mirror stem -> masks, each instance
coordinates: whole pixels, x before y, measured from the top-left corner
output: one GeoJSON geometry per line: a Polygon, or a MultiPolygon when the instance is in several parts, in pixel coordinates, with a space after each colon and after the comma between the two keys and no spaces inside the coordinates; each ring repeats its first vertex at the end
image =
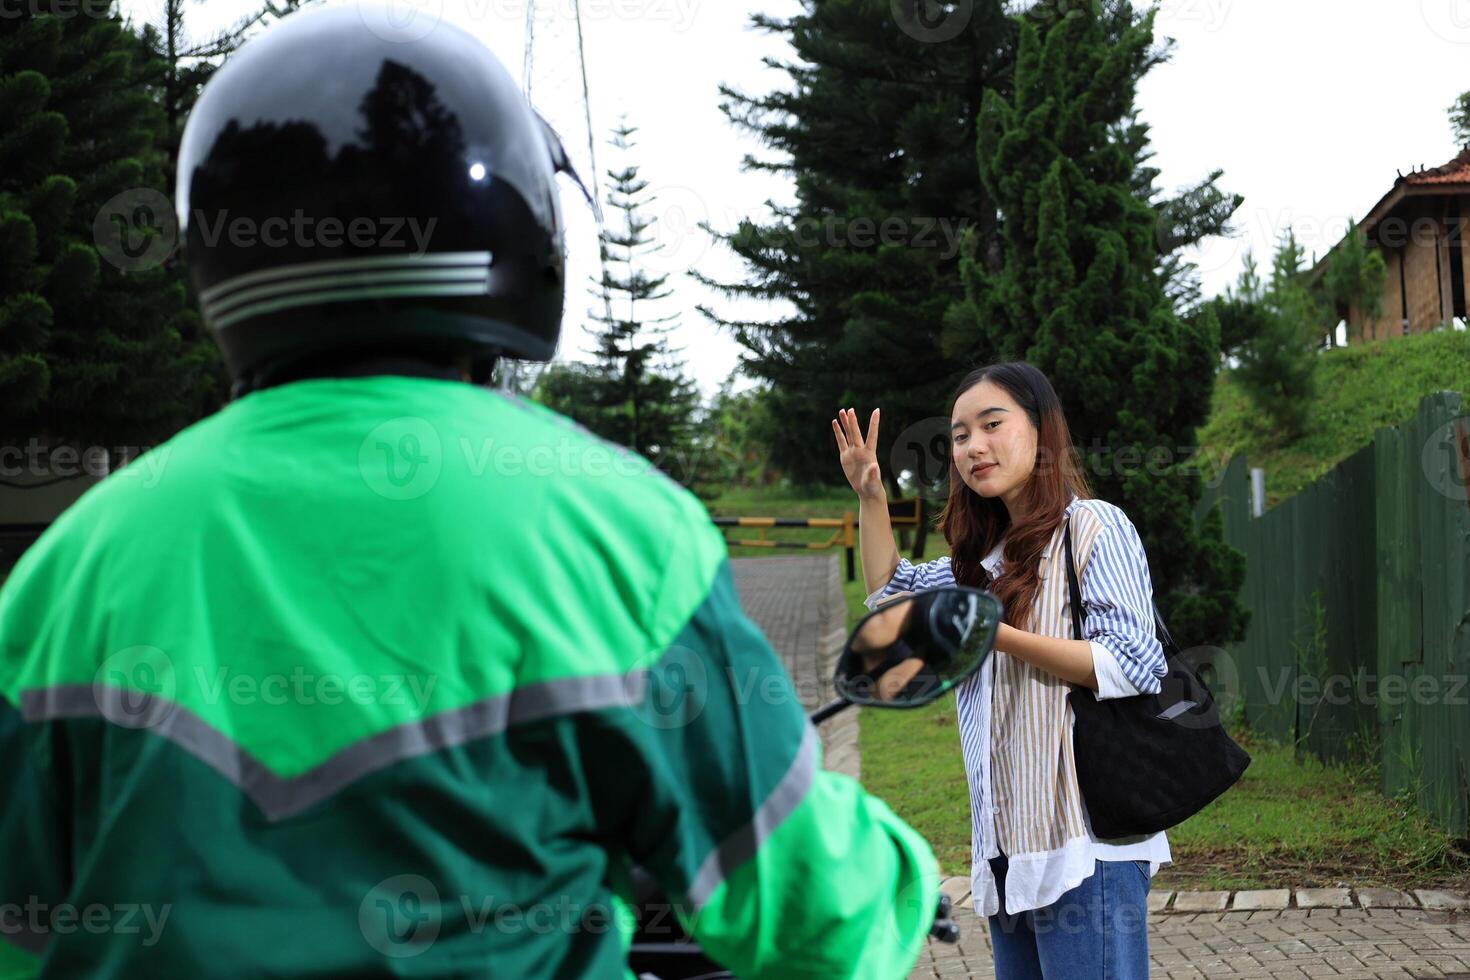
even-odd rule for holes
{"type": "Polygon", "coordinates": [[[838,698],[825,704],[810,715],[810,720],[814,725],[820,723],[845,710],[851,706],[852,702],[842,698],[838,698]]]}

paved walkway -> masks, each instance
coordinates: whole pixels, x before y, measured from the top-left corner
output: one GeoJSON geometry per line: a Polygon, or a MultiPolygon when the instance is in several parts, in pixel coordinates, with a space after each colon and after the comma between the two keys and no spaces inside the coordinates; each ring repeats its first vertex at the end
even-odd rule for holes
{"type": "MultiPolygon", "coordinates": [[[[1306,978],[1470,978],[1470,911],[1470,902],[1462,896],[1436,891],[1407,894],[1384,889],[1302,889],[1280,894],[1271,892],[1204,893],[1157,890],[1150,897],[1149,943],[1152,977],[1173,980],[1302,980],[1306,978]],[[1222,911],[1182,912],[1172,910],[1182,901],[1187,906],[1213,906],[1222,911]],[[1278,909],[1251,906],[1289,905],[1278,909]]],[[[956,917],[965,936],[957,947],[929,943],[910,978],[995,978],[987,924],[973,914],[968,880],[952,877],[941,886],[963,909],[956,917]]]]}
{"type": "MultiPolygon", "coordinates": [[[[1151,894],[1149,928],[1151,976],[1173,980],[1306,980],[1310,978],[1358,978],[1372,980],[1455,977],[1470,979],[1470,903],[1462,896],[1436,892],[1397,893],[1384,890],[1301,889],[1286,894],[1261,892],[1222,893],[1174,892],[1160,889],[1151,894]]],[[[837,555],[732,559],[735,583],[747,615],[757,623],[780,654],[808,710],[831,698],[831,665],[845,638],[845,613],[837,555]]],[[[957,946],[929,943],[912,974],[912,978],[994,978],[987,923],[973,914],[967,878],[950,878],[942,885],[955,901],[963,938],[957,946]]],[[[822,725],[826,768],[858,776],[857,708],[822,725]]]]}
{"type": "MultiPolygon", "coordinates": [[[[831,684],[836,659],[846,641],[846,607],[841,588],[837,554],[814,556],[731,559],[733,579],[745,613],[758,625],[780,655],[808,712],[836,697],[831,684]]],[[[860,774],[857,741],[857,708],[838,715],[822,724],[824,768],[858,778],[860,774]]]]}

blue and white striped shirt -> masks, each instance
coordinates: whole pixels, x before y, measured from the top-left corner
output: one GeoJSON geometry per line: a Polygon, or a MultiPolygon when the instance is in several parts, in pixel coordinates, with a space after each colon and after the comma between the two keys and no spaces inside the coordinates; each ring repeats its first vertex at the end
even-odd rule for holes
{"type": "MultiPolygon", "coordinates": [[[[971,792],[973,827],[972,886],[977,914],[990,915],[998,911],[998,898],[988,861],[1004,848],[1008,858],[1006,906],[1009,913],[1045,906],[1092,874],[1095,860],[1147,860],[1151,875],[1171,858],[1164,834],[1104,842],[1092,835],[1077,786],[1071,741],[1073,717],[1066,696],[1072,685],[1060,678],[997,650],[986,666],[957,689],[957,709],[964,760],[971,792]]],[[[1082,633],[1091,645],[1099,699],[1157,692],[1168,669],[1154,627],[1151,581],[1141,539],[1122,510],[1103,500],[1074,498],[1067,510],[1082,595],[1082,633]]],[[[1042,635],[1073,638],[1061,531],[1059,527],[1043,552],[1040,569],[1042,580],[1026,628],[1042,635]]],[[[892,594],[956,584],[948,557],[916,565],[903,558],[889,583],[866,599],[868,609],[892,594]]],[[[1001,572],[1003,548],[999,544],[981,563],[992,579],[1001,572]]]]}

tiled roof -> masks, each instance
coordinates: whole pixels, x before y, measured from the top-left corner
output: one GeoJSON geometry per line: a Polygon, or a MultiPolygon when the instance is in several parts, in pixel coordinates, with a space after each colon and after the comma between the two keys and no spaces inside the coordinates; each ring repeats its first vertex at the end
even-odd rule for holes
{"type": "Polygon", "coordinates": [[[1470,147],[1453,159],[1440,167],[1408,173],[1401,178],[1402,182],[1412,185],[1434,185],[1470,183],[1470,147]]]}
{"type": "MultiPolygon", "coordinates": [[[[1441,193],[1464,193],[1449,188],[1470,185],[1470,146],[1443,166],[1398,175],[1390,189],[1369,212],[1359,224],[1361,230],[1371,233],[1378,223],[1393,211],[1407,195],[1432,196],[1441,193]]],[[[1323,274],[1333,253],[1338,246],[1334,245],[1311,270],[1310,275],[1313,281],[1323,274]]]]}

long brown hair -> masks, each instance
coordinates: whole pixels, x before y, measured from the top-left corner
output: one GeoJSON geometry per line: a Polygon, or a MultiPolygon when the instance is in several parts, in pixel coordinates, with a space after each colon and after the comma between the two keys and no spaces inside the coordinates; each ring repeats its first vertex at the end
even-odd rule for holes
{"type": "Polygon", "coordinates": [[[1088,499],[1092,496],[1056,392],[1042,371],[1025,362],[1002,362],[976,369],[962,380],[951,401],[951,418],[960,396],[986,379],[1006,390],[1024,411],[1038,433],[1034,468],[1021,493],[1023,516],[1013,527],[1007,505],[998,497],[985,498],[972,490],[964,481],[950,454],[948,498],[937,525],[950,546],[952,571],[958,584],[989,588],[1004,604],[1004,622],[1023,630],[1040,583],[1039,566],[1043,550],[1062,521],[1072,496],[1088,499]],[[980,561],[1005,537],[1002,574],[991,583],[980,561]]]}

